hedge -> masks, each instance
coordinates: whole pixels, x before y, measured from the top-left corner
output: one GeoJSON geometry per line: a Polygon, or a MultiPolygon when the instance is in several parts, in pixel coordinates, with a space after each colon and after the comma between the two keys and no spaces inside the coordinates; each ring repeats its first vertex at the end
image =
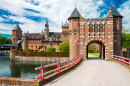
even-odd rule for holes
{"type": "Polygon", "coordinates": [[[18,51],[18,55],[19,54],[23,56],[38,56],[51,57],[69,57],[69,52],[41,52],[27,51],[18,51]]]}

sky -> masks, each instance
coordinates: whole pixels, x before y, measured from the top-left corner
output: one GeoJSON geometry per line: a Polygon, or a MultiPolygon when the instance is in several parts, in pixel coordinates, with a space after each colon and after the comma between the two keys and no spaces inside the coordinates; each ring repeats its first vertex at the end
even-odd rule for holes
{"type": "Polygon", "coordinates": [[[72,12],[74,9],[76,4],[76,6],[82,16],[87,19],[88,18],[97,18],[101,17],[102,18],[106,17],[108,12],[108,8],[113,6],[113,2],[116,8],[123,17],[123,21],[122,23],[125,28],[130,30],[130,0],[0,0],[0,34],[9,38],[13,35],[10,34],[13,32],[11,32],[17,23],[18,20],[19,25],[23,32],[23,33],[29,31],[29,33],[38,33],[44,30],[45,26],[46,18],[48,19],[49,23],[49,28],[50,32],[60,32],[62,31],[61,26],[62,26],[62,22],[65,23],[72,12]]]}

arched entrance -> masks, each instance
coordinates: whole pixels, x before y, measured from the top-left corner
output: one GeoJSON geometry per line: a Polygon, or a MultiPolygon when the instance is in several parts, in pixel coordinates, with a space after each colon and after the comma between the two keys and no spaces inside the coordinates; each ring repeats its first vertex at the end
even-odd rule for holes
{"type": "Polygon", "coordinates": [[[100,56],[99,57],[103,60],[105,60],[105,46],[103,42],[98,40],[93,40],[89,42],[88,42],[86,46],[86,58],[89,59],[88,56],[88,46],[93,43],[95,43],[99,44],[101,48],[100,49],[100,56]]]}

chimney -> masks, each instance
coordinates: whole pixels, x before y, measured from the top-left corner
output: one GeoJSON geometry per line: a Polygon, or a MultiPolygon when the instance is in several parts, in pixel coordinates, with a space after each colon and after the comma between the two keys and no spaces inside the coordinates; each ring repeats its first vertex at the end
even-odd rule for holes
{"type": "Polygon", "coordinates": [[[113,8],[109,7],[108,12],[108,17],[111,17],[112,15],[112,9],[113,8]]]}

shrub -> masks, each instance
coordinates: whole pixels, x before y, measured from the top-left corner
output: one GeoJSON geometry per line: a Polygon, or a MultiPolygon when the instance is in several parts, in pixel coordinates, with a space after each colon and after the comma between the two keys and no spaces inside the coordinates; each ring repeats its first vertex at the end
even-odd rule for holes
{"type": "Polygon", "coordinates": [[[63,41],[65,42],[60,43],[58,47],[59,47],[59,51],[64,52],[68,52],[69,50],[69,42],[67,41],[63,41]]]}
{"type": "Polygon", "coordinates": [[[55,52],[56,50],[56,48],[54,47],[49,47],[48,46],[47,51],[51,52],[55,52]]]}
{"type": "Polygon", "coordinates": [[[22,48],[19,48],[19,51],[23,51],[22,48]]]}

